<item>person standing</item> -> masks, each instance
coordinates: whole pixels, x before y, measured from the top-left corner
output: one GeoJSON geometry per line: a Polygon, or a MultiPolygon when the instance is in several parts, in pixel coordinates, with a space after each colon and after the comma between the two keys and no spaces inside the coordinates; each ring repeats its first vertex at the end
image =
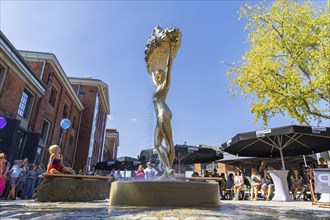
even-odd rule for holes
{"type": "Polygon", "coordinates": [[[320,162],[319,167],[320,168],[328,168],[328,166],[325,162],[324,158],[320,157],[319,160],[319,164],[320,162]]]}
{"type": "Polygon", "coordinates": [[[31,197],[32,197],[34,190],[34,185],[36,177],[36,172],[37,166],[34,164],[30,164],[29,166],[29,170],[27,174],[27,178],[23,191],[22,195],[22,199],[27,199],[31,197]]]}
{"type": "Polygon", "coordinates": [[[154,179],[157,175],[158,173],[156,169],[152,167],[151,162],[148,162],[147,164],[147,168],[144,170],[145,174],[145,178],[148,180],[150,180],[154,179]]]}
{"type": "Polygon", "coordinates": [[[145,179],[145,174],[144,169],[142,165],[139,166],[137,171],[135,171],[135,179],[137,180],[141,180],[145,179]]]}
{"type": "Polygon", "coordinates": [[[2,194],[5,188],[5,177],[4,175],[6,167],[5,164],[5,157],[4,153],[1,153],[0,156],[0,196],[2,196],[2,194]]]}
{"type": "Polygon", "coordinates": [[[14,200],[16,199],[16,195],[15,193],[17,180],[19,176],[22,171],[22,167],[21,169],[22,164],[22,160],[18,160],[17,163],[18,164],[13,165],[9,172],[10,174],[10,191],[7,197],[7,199],[11,199],[10,198],[14,200]]]}

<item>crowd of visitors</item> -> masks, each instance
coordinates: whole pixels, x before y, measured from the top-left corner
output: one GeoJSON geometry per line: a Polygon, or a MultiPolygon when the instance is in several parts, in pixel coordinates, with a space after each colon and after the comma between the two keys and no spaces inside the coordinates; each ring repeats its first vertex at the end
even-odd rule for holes
{"type": "Polygon", "coordinates": [[[23,160],[15,160],[12,166],[11,166],[10,162],[6,160],[6,156],[4,153],[0,153],[0,199],[12,200],[19,199],[28,199],[32,198],[34,191],[38,186],[43,179],[38,176],[46,171],[44,165],[40,164],[38,167],[35,163],[29,163],[28,158],[26,158],[23,160]]]}
{"type": "MultiPolygon", "coordinates": [[[[47,170],[43,164],[38,165],[29,162],[27,157],[23,160],[15,160],[12,165],[6,158],[5,153],[0,153],[0,199],[28,199],[32,198],[34,191],[43,180],[41,175],[45,173],[54,174],[76,174],[72,169],[63,165],[63,157],[60,149],[58,145],[54,145],[49,148],[50,157],[47,170]]],[[[223,173],[219,174],[216,169],[205,173],[204,177],[219,178],[218,183],[219,183],[220,195],[222,199],[232,199],[236,200],[248,199],[255,201],[259,199],[263,199],[267,201],[271,200],[275,189],[272,178],[269,174],[268,170],[275,170],[275,166],[267,165],[266,161],[262,161],[258,169],[253,167],[249,173],[243,168],[237,167],[234,172],[227,176],[223,173]]],[[[296,168],[291,169],[288,176],[288,181],[289,189],[294,200],[312,200],[310,193],[306,194],[314,187],[314,179],[312,170],[317,166],[305,166],[302,171],[296,168]]],[[[83,170],[79,171],[78,175],[108,176],[110,183],[123,179],[120,170],[112,169],[109,173],[99,172],[94,165],[89,168],[87,165],[83,170]]],[[[148,161],[146,169],[141,164],[136,171],[132,172],[134,179],[138,181],[145,180],[152,180],[157,178],[159,171],[152,167],[152,164],[148,161]]],[[[323,158],[320,158],[318,168],[326,168],[328,167],[323,158]]],[[[192,177],[199,177],[198,172],[193,172],[192,177]]]]}

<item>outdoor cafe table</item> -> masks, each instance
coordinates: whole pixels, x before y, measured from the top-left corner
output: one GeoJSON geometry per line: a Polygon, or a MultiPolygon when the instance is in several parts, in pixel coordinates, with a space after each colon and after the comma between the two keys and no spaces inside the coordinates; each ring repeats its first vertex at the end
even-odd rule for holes
{"type": "Polygon", "coordinates": [[[275,193],[273,198],[272,201],[285,201],[283,202],[291,201],[292,199],[289,193],[288,183],[287,182],[287,178],[289,170],[269,170],[268,172],[270,175],[272,177],[275,189],[275,193]]]}

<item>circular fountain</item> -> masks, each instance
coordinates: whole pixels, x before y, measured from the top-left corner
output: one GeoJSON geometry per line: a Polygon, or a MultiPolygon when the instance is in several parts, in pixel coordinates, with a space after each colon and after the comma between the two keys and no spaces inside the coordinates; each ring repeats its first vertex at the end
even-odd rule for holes
{"type": "Polygon", "coordinates": [[[172,137],[172,130],[171,123],[172,113],[166,103],[166,99],[170,84],[170,78],[172,63],[181,44],[181,33],[178,28],[164,30],[158,26],[154,28],[146,46],[145,53],[145,58],[148,72],[151,77],[155,87],[153,99],[157,122],[155,130],[154,140],[154,144],[164,168],[164,173],[158,181],[119,181],[111,183],[110,198],[110,206],[156,206],[179,207],[215,207],[220,205],[220,196],[218,184],[204,182],[182,181],[176,181],[172,167],[175,155],[175,152],[172,137]]]}

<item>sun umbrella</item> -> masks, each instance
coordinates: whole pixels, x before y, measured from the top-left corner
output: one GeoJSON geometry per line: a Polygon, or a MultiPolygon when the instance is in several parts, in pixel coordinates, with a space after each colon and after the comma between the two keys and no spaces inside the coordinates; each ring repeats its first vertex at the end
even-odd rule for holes
{"type": "Polygon", "coordinates": [[[118,169],[120,165],[120,162],[116,160],[105,160],[107,161],[102,161],[97,163],[95,167],[95,169],[102,170],[109,170],[107,171],[114,169],[112,168],[118,169]]]}
{"type": "MultiPolygon", "coordinates": [[[[179,164],[179,170],[182,164],[207,163],[209,163],[223,158],[223,155],[219,149],[210,146],[202,145],[197,146],[179,145],[175,145],[175,155],[174,164],[179,164]]],[[[147,150],[142,150],[140,154],[140,160],[144,163],[150,161],[154,163],[158,158],[158,154],[156,150],[157,149],[145,149],[147,150]]]]}
{"type": "Polygon", "coordinates": [[[133,169],[140,164],[142,163],[138,160],[138,159],[126,156],[125,157],[121,157],[117,158],[117,161],[121,162],[120,163],[120,169],[127,170],[133,169]]]}
{"type": "Polygon", "coordinates": [[[321,127],[301,126],[291,125],[287,126],[274,128],[238,134],[222,145],[222,149],[227,152],[236,155],[241,156],[264,157],[281,157],[283,170],[285,167],[283,156],[294,156],[312,154],[325,151],[330,149],[330,127],[321,127]]]}
{"type": "Polygon", "coordinates": [[[137,166],[141,164],[141,163],[138,159],[126,156],[122,157],[117,158],[117,159],[120,163],[120,169],[123,170],[124,170],[124,180],[126,177],[126,171],[129,170],[137,169],[137,166]]]}

